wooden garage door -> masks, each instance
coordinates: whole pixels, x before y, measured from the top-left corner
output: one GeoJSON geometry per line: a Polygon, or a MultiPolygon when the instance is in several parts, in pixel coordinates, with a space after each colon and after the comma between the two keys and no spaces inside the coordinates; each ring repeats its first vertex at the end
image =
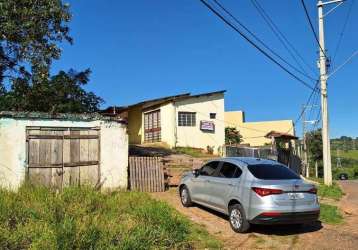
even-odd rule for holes
{"type": "Polygon", "coordinates": [[[28,179],[31,183],[44,185],[50,187],[61,188],[70,185],[79,185],[83,184],[90,185],[95,185],[99,182],[100,176],[100,145],[99,128],[57,128],[35,127],[27,127],[27,149],[28,179]]]}
{"type": "Polygon", "coordinates": [[[157,110],[145,113],[144,114],[144,141],[147,142],[160,142],[161,140],[161,123],[160,110],[157,110]]]}

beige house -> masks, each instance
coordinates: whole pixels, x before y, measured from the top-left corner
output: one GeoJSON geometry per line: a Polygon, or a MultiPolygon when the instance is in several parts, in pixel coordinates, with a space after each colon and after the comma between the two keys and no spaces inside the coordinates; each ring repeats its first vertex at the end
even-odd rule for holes
{"type": "Polygon", "coordinates": [[[221,148],[225,141],[224,106],[224,91],[219,91],[194,95],[189,93],[145,101],[125,107],[110,107],[104,111],[105,114],[110,115],[120,116],[128,121],[129,144],[142,144],[161,143],[165,144],[171,148],[176,147],[189,147],[207,149],[210,147],[215,153],[220,153],[221,148]]]}
{"type": "Polygon", "coordinates": [[[242,111],[230,111],[225,113],[225,123],[226,127],[235,127],[239,131],[243,138],[243,144],[248,144],[255,147],[258,146],[263,146],[266,144],[271,144],[271,139],[265,136],[272,131],[284,133],[284,134],[295,135],[294,125],[292,120],[283,120],[269,121],[249,122],[245,122],[245,113],[242,111]]]}

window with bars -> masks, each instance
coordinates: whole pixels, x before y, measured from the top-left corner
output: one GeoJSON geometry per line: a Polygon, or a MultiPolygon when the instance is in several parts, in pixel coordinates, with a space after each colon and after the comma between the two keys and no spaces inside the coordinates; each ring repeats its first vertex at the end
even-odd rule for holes
{"type": "Polygon", "coordinates": [[[196,126],[196,113],[194,112],[178,112],[178,126],[196,126]]]}

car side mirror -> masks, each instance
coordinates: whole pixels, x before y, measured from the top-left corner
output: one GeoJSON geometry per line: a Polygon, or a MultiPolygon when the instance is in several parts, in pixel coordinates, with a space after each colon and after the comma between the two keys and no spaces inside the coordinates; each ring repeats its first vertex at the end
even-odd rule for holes
{"type": "Polygon", "coordinates": [[[192,172],[194,176],[194,177],[198,177],[199,175],[199,169],[194,169],[192,172]]]}

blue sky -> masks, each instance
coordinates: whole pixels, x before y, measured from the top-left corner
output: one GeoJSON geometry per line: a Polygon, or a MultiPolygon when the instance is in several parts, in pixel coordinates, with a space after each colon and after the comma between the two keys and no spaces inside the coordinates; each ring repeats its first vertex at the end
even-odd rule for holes
{"type": "MultiPolygon", "coordinates": [[[[283,119],[295,119],[306,101],[310,91],[260,54],[252,47],[204,7],[199,0],[142,0],[122,1],[108,0],[104,1],[86,0],[69,1],[73,15],[70,33],[74,39],[74,45],[60,44],[63,51],[62,58],[54,63],[53,71],[72,68],[79,70],[89,68],[93,71],[88,89],[103,97],[106,102],[103,107],[110,105],[125,105],[152,98],[187,92],[198,93],[226,89],[225,110],[245,110],[247,121],[283,119]]],[[[357,104],[358,82],[357,78],[358,56],[329,80],[329,101],[331,138],[343,135],[358,136],[358,119],[357,104]]],[[[310,31],[299,0],[283,1],[257,0],[309,64],[315,67],[317,56],[317,45],[310,31]]],[[[288,53],[273,34],[253,6],[250,0],[220,0],[224,5],[258,36],[282,56],[294,64],[288,53]]],[[[332,65],[339,65],[358,48],[358,34],[354,25],[358,23],[358,2],[353,7],[340,49],[332,65]]],[[[333,54],[351,0],[349,0],[326,18],[326,42],[328,53],[333,54]]],[[[315,1],[305,0],[316,29],[317,21],[315,1]]],[[[298,123],[296,132],[301,136],[301,127],[298,123]]],[[[310,116],[314,120],[316,111],[310,116]]]]}

